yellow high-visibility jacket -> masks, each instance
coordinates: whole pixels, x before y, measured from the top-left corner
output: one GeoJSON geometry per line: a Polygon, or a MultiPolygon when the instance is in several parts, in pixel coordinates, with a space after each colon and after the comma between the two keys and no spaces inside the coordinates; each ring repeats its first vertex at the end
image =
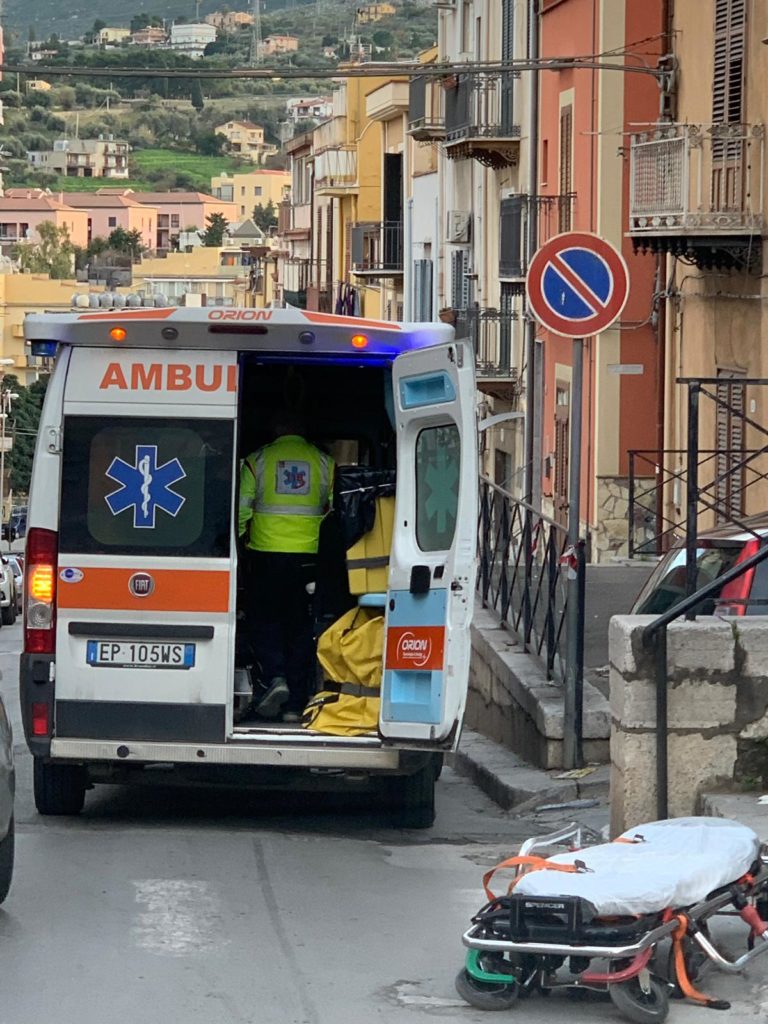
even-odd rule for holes
{"type": "Polygon", "coordinates": [[[320,524],[331,503],[335,465],[333,459],[298,435],[286,435],[245,458],[241,472],[239,504],[239,536],[246,535],[246,547],[259,552],[317,553],[320,524]]]}

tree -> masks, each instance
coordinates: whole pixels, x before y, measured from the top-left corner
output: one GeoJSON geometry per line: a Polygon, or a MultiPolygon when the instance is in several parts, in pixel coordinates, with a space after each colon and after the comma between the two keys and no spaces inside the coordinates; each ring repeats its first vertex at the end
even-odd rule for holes
{"type": "Polygon", "coordinates": [[[197,151],[200,155],[209,156],[221,156],[227,140],[225,136],[212,130],[204,130],[194,133],[192,140],[197,151]]]}
{"type": "Polygon", "coordinates": [[[108,239],[109,248],[113,249],[114,251],[127,254],[131,256],[132,260],[137,260],[145,248],[142,234],[138,229],[134,229],[127,231],[119,226],[111,232],[108,239]]]}
{"type": "Polygon", "coordinates": [[[276,226],[278,222],[276,207],[271,198],[265,207],[261,202],[255,206],[253,212],[253,219],[255,224],[264,231],[267,232],[272,227],[276,226]]]}
{"type": "Polygon", "coordinates": [[[3,388],[19,395],[18,399],[14,400],[5,430],[13,437],[13,446],[9,454],[10,476],[10,483],[13,490],[22,493],[28,493],[35,445],[42,407],[48,381],[47,375],[28,387],[22,386],[15,375],[6,374],[3,379],[3,388]]]}
{"type": "Polygon", "coordinates": [[[23,272],[48,274],[51,279],[65,279],[72,276],[75,248],[70,239],[66,226],[57,227],[52,221],[45,221],[38,226],[37,231],[40,237],[40,243],[18,245],[15,255],[23,272]]]}
{"type": "Polygon", "coordinates": [[[206,229],[201,236],[201,240],[204,247],[222,247],[224,234],[229,222],[223,214],[217,213],[212,213],[207,219],[206,229]]]}
{"type": "Polygon", "coordinates": [[[203,110],[205,106],[205,101],[200,80],[195,78],[192,83],[191,98],[191,105],[199,112],[203,110]]]}

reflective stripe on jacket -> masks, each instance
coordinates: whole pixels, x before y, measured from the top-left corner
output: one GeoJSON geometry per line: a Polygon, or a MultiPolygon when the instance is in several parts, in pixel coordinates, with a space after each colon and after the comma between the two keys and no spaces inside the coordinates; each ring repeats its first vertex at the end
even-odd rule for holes
{"type": "Polygon", "coordinates": [[[298,435],[287,435],[249,455],[244,461],[240,480],[239,535],[247,533],[246,544],[251,550],[293,553],[317,553],[320,523],[329,506],[333,486],[334,460],[298,435]]]}

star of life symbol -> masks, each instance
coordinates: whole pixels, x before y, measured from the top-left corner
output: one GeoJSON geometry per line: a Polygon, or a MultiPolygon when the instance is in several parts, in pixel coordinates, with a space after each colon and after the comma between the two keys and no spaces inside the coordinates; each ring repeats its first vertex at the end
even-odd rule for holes
{"type": "Polygon", "coordinates": [[[154,529],[157,508],[176,518],[186,499],[170,489],[172,485],[185,478],[186,474],[177,458],[158,466],[158,447],[154,445],[136,445],[135,465],[131,465],[121,458],[115,457],[106,472],[106,476],[120,484],[119,488],[107,495],[105,499],[114,517],[132,507],[134,528],[154,529]]]}
{"type": "Polygon", "coordinates": [[[310,464],[305,461],[294,461],[280,460],[277,469],[277,485],[276,490],[278,494],[305,495],[310,493],[310,464]]]}

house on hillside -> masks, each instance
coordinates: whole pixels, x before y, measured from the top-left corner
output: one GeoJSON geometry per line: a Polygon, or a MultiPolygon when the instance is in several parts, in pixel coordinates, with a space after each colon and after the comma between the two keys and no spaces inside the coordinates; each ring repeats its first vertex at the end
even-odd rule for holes
{"type": "Polygon", "coordinates": [[[216,39],[216,28],[212,25],[204,23],[184,23],[171,25],[169,49],[182,54],[192,59],[201,59],[208,44],[214,43],[216,39]]]}
{"type": "Polygon", "coordinates": [[[287,117],[294,123],[305,120],[323,121],[333,116],[333,101],[332,96],[317,96],[313,97],[295,98],[288,101],[286,105],[287,117]]]}
{"type": "Polygon", "coordinates": [[[218,11],[207,15],[205,18],[206,23],[213,26],[220,31],[226,33],[232,33],[250,27],[253,23],[253,17],[250,13],[243,11],[218,11]]]}
{"type": "Polygon", "coordinates": [[[98,33],[96,37],[96,43],[101,46],[105,47],[116,46],[129,42],[131,38],[131,32],[130,28],[105,26],[98,33]]]}
{"type": "Polygon", "coordinates": [[[264,133],[264,128],[250,121],[233,120],[215,127],[215,132],[222,135],[226,138],[228,151],[233,154],[255,163],[261,164],[269,157],[277,154],[277,147],[265,142],[264,133]]]}
{"type": "Polygon", "coordinates": [[[261,44],[260,51],[263,56],[275,56],[298,51],[299,47],[299,38],[294,36],[280,34],[267,36],[261,44]]]}
{"type": "Polygon", "coordinates": [[[110,136],[105,137],[101,136],[96,139],[62,139],[54,141],[52,150],[32,151],[27,152],[27,159],[34,169],[69,177],[94,177],[118,179],[128,177],[128,156],[130,149],[129,143],[110,136]]]}
{"type": "Polygon", "coordinates": [[[377,22],[386,17],[390,17],[396,15],[396,7],[391,3],[385,2],[368,4],[357,9],[358,24],[365,24],[377,22]]]}
{"type": "Polygon", "coordinates": [[[130,34],[131,35],[130,42],[134,45],[150,48],[155,48],[165,46],[168,37],[164,28],[153,26],[148,26],[130,34]]]}

